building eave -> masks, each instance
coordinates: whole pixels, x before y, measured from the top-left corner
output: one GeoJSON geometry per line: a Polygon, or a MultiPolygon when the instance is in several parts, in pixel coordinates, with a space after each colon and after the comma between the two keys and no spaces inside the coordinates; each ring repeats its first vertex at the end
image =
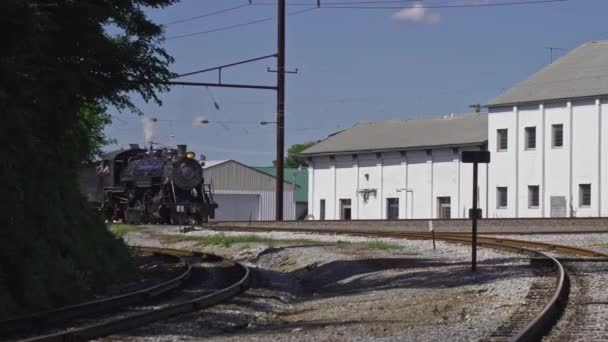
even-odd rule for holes
{"type": "Polygon", "coordinates": [[[484,105],[483,107],[486,108],[509,107],[512,106],[522,106],[540,104],[554,103],[563,102],[583,100],[592,100],[600,98],[601,99],[608,97],[608,94],[599,94],[597,95],[591,95],[580,97],[572,97],[562,98],[548,99],[534,100],[518,102],[504,103],[492,103],[484,105]]]}
{"type": "Polygon", "coordinates": [[[297,156],[306,157],[333,156],[338,155],[369,154],[375,153],[392,152],[411,151],[415,151],[433,149],[454,148],[463,147],[467,147],[480,146],[488,143],[488,139],[482,141],[463,144],[455,144],[433,145],[426,146],[404,147],[393,148],[377,149],[354,150],[336,151],[321,152],[317,153],[299,154],[297,156]]]}

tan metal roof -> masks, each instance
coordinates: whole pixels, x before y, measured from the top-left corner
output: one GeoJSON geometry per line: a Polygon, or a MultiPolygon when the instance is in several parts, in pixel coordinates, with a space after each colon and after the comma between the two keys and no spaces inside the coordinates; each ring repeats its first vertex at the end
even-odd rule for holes
{"type": "Polygon", "coordinates": [[[488,103],[487,106],[512,105],[516,104],[561,99],[571,99],[604,95],[608,95],[608,41],[597,41],[584,43],[554,62],[548,65],[524,81],[516,85],[488,103]]]}
{"type": "Polygon", "coordinates": [[[487,134],[488,126],[486,113],[474,113],[450,116],[403,120],[396,120],[362,123],[358,123],[352,127],[333,135],[303,151],[301,155],[313,155],[384,151],[393,150],[405,150],[482,144],[487,140],[487,134]]]}

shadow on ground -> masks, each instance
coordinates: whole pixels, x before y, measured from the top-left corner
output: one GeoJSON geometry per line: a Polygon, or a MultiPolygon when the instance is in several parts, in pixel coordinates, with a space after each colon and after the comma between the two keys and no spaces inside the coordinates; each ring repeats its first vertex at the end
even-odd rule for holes
{"type": "MultiPolygon", "coordinates": [[[[280,320],[282,308],[290,307],[289,312],[283,311],[290,315],[302,313],[313,309],[298,310],[291,305],[324,298],[352,296],[377,291],[412,288],[437,289],[474,285],[482,285],[505,279],[521,277],[524,273],[522,269],[530,267],[526,264],[507,264],[517,259],[509,258],[486,259],[478,263],[478,273],[471,272],[469,262],[453,262],[413,257],[386,258],[332,261],[318,266],[308,267],[290,272],[282,272],[260,268],[252,268],[252,280],[249,290],[223,305],[226,309],[219,308],[206,310],[172,320],[171,324],[164,324],[162,329],[156,336],[184,334],[184,329],[179,323],[194,320],[194,328],[188,328],[186,334],[195,339],[235,334],[239,335],[275,333],[296,331],[300,328],[308,328],[334,326],[348,326],[361,323],[360,321],[319,321],[315,320],[294,322],[280,320]],[[260,317],[273,316],[279,319],[260,322],[260,317]]],[[[141,329],[126,334],[132,336],[150,336],[155,330],[141,329]]]]}

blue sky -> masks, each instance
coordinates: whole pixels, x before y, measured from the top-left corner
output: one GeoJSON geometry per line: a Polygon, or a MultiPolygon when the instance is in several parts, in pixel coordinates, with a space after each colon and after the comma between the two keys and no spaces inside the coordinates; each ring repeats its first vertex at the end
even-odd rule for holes
{"type": "MultiPolygon", "coordinates": [[[[486,102],[549,63],[549,47],[571,49],[586,41],[608,39],[608,27],[605,20],[608,4],[607,0],[571,0],[563,2],[517,6],[429,9],[318,9],[287,17],[287,65],[289,69],[299,68],[298,74],[287,74],[286,97],[286,145],[321,139],[338,130],[350,127],[358,121],[373,121],[470,112],[469,105],[486,102]]],[[[156,117],[153,140],[165,144],[187,143],[197,154],[205,154],[208,159],[235,159],[250,165],[270,165],[275,152],[275,125],[260,126],[259,121],[275,121],[276,96],[273,91],[212,88],[174,87],[171,92],[162,94],[163,107],[134,98],[147,117],[156,117]],[[203,117],[211,122],[206,125],[193,125],[194,119],[203,117]],[[213,104],[214,100],[221,107],[218,111],[213,104]]],[[[163,45],[176,60],[171,70],[182,73],[270,54],[276,52],[276,20],[239,28],[178,39],[168,39],[163,45]]],[[[170,37],[213,29],[275,16],[276,7],[252,5],[218,15],[167,26],[166,37],[170,37]]],[[[148,11],[150,17],[158,23],[165,23],[245,4],[248,0],[185,0],[167,9],[148,11]]],[[[266,72],[267,67],[275,68],[275,59],[270,59],[224,70],[223,82],[275,85],[275,74],[266,72]]],[[[125,112],[115,114],[114,123],[105,130],[108,136],[117,139],[118,143],[106,149],[113,149],[134,142],[142,144],[144,140],[141,117],[125,112]]],[[[416,2],[403,2],[404,6],[470,4],[504,2],[509,0],[428,0],[416,2]]],[[[216,82],[217,73],[190,76],[183,80],[216,82]]],[[[288,6],[288,12],[309,8],[305,6],[288,6]]],[[[316,4],[315,0],[296,0],[316,4]]]]}

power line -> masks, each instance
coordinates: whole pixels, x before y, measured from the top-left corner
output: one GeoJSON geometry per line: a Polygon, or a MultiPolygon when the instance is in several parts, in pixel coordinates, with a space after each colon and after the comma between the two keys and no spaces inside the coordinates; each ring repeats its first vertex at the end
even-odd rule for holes
{"type": "MultiPolygon", "coordinates": [[[[166,40],[170,40],[183,38],[212,33],[233,29],[241,27],[248,26],[265,22],[270,21],[275,19],[275,17],[269,17],[265,18],[247,22],[214,29],[186,34],[167,37],[166,40]]],[[[306,9],[300,10],[287,13],[287,15],[295,15],[303,13],[317,9],[317,7],[314,7],[306,9]]]]}
{"type": "Polygon", "coordinates": [[[228,12],[252,5],[249,3],[245,4],[212,12],[203,14],[196,16],[183,19],[170,22],[162,24],[164,26],[168,26],[176,24],[190,21],[203,18],[228,12]]]}
{"type": "MultiPolygon", "coordinates": [[[[367,1],[341,1],[337,2],[333,1],[317,1],[317,7],[323,7],[326,5],[332,5],[353,4],[367,4],[388,3],[392,3],[415,2],[419,2],[423,0],[389,0],[371,1],[367,1]]],[[[314,3],[310,2],[290,2],[286,4],[289,6],[306,6],[315,5],[314,3]]],[[[257,1],[252,5],[276,5],[276,2],[261,1],[257,1]]]]}
{"type": "MultiPolygon", "coordinates": [[[[430,9],[453,8],[497,7],[500,6],[510,6],[540,4],[556,3],[570,1],[568,0],[543,0],[521,1],[514,1],[495,3],[465,4],[457,5],[423,5],[419,4],[414,6],[357,6],[367,4],[398,3],[419,1],[421,0],[381,0],[379,1],[359,1],[323,2],[320,7],[315,6],[310,8],[287,13],[287,15],[295,15],[311,11],[317,9],[366,9],[370,10],[393,9],[425,8],[430,9]],[[354,6],[347,6],[352,4],[354,6]]],[[[267,22],[275,19],[273,16],[261,19],[203,31],[186,34],[167,37],[166,40],[172,40],[213,33],[267,22]]],[[[237,9],[243,7],[250,5],[246,4],[215,12],[191,18],[181,20],[173,23],[182,22],[195,19],[201,17],[217,14],[237,9]]],[[[290,6],[297,6],[312,5],[312,3],[293,2],[286,4],[290,6]]],[[[251,4],[260,6],[271,5],[276,5],[276,3],[268,2],[256,2],[251,4]]],[[[172,24],[168,22],[166,25],[172,24]]]]}
{"type": "MultiPolygon", "coordinates": [[[[426,5],[418,4],[411,6],[359,6],[362,5],[371,5],[387,3],[392,3],[411,2],[417,0],[399,0],[383,1],[366,1],[332,2],[322,2],[319,8],[340,9],[398,9],[421,8],[430,9],[453,8],[463,8],[486,7],[508,6],[525,5],[550,3],[565,2],[570,0],[543,0],[521,1],[514,1],[495,3],[465,4],[455,5],[426,5]]],[[[257,2],[253,5],[275,5],[275,3],[269,2],[257,2]]],[[[289,6],[300,6],[305,5],[305,3],[288,3],[289,6]]]]}

